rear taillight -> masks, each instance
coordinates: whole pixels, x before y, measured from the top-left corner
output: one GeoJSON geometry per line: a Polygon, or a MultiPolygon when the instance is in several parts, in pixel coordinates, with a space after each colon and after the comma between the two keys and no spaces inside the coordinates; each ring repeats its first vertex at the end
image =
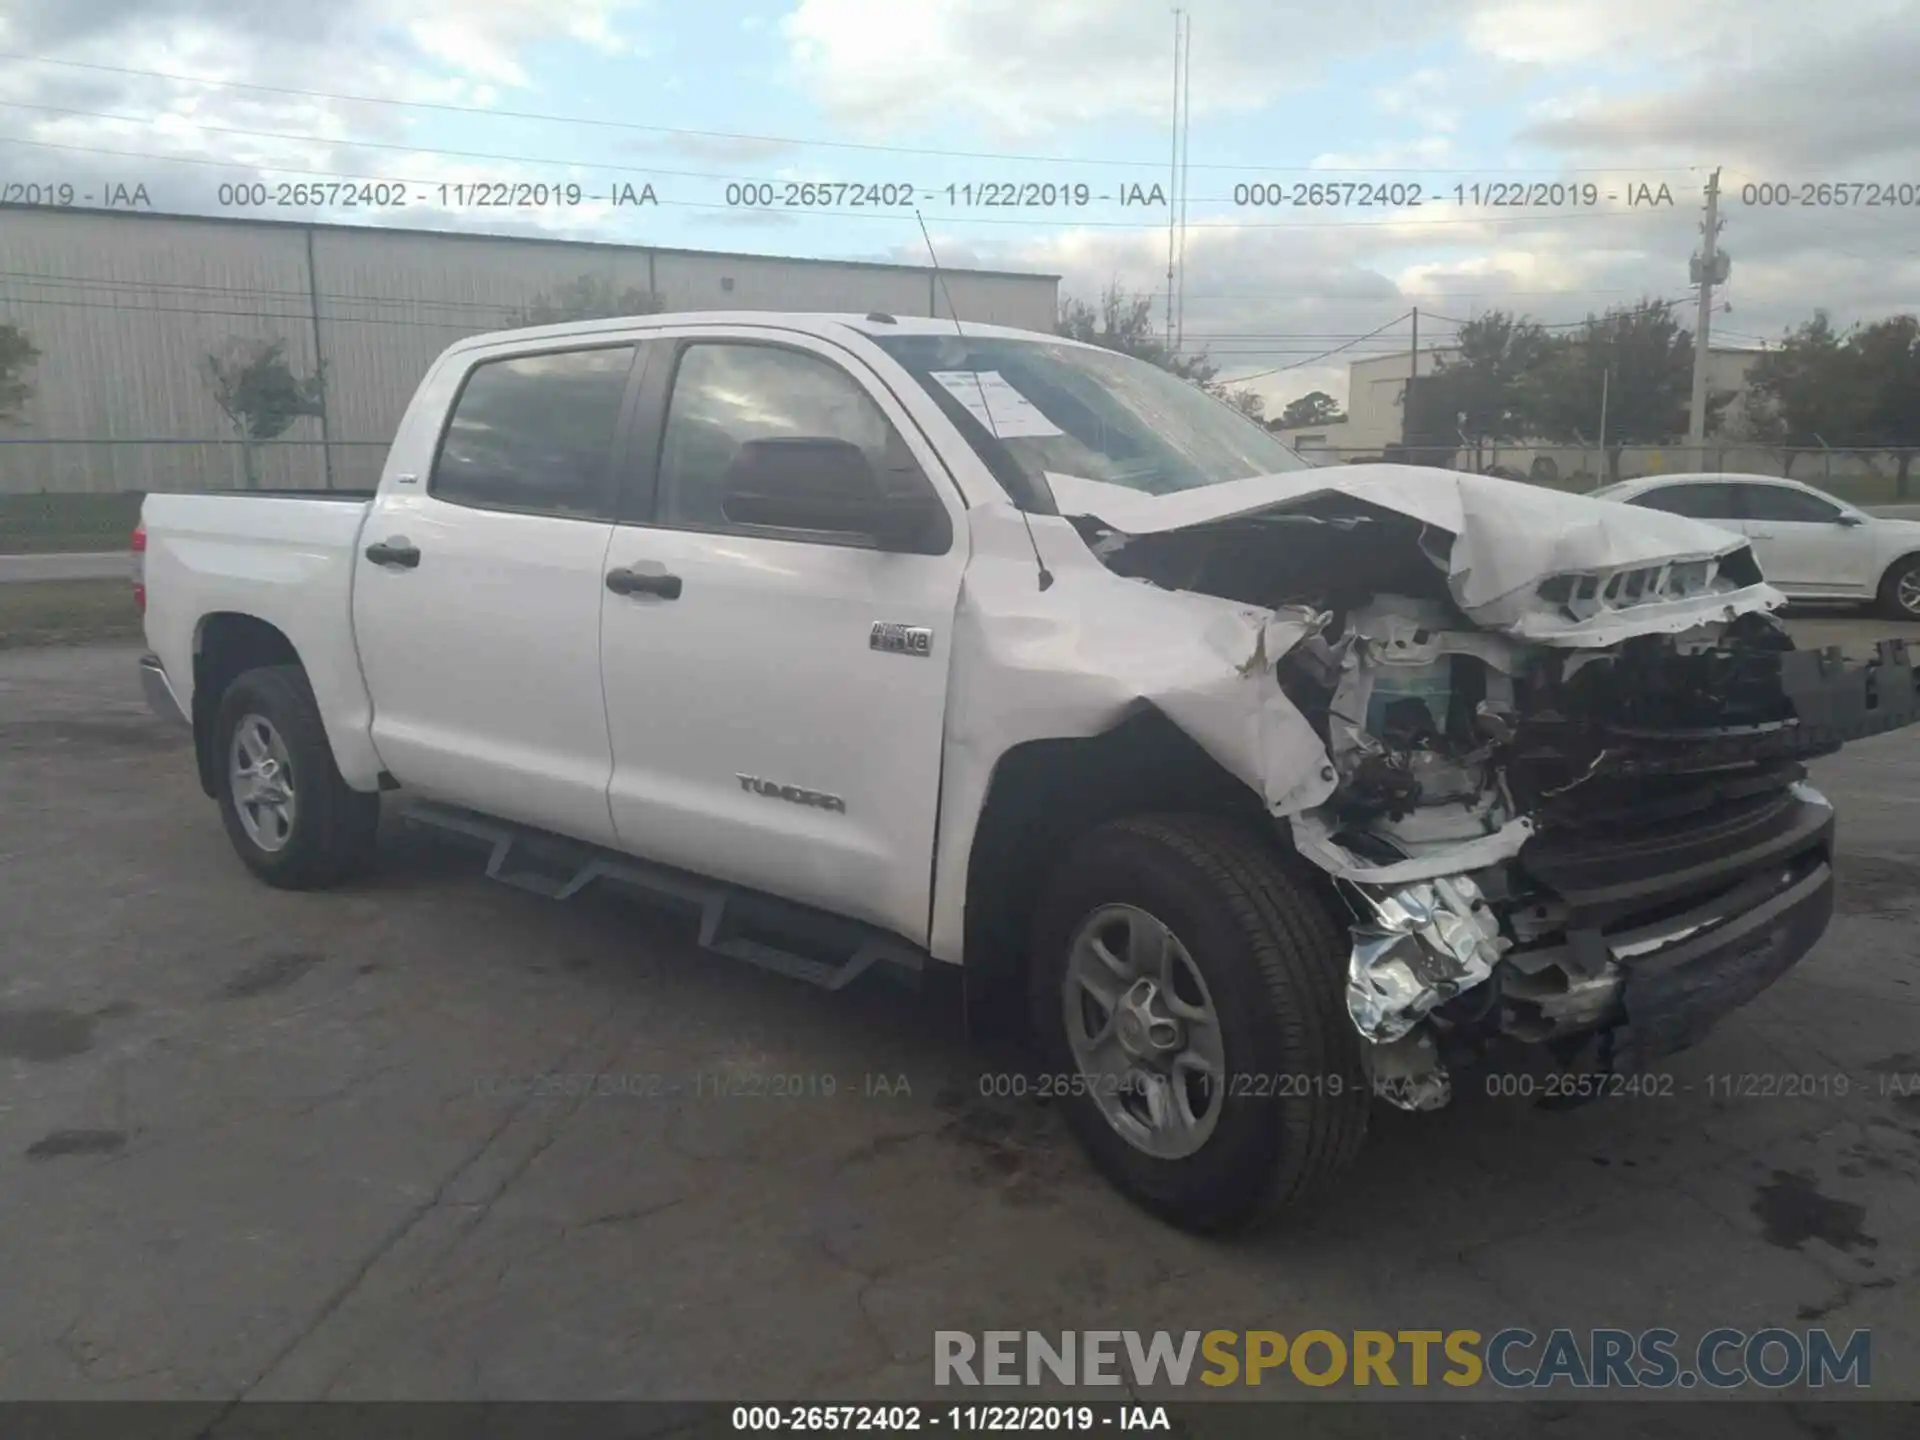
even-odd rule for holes
{"type": "Polygon", "coordinates": [[[143,522],[136,525],[131,537],[133,596],[138,613],[144,615],[146,607],[145,566],[145,554],[147,546],[147,537],[143,522]]]}

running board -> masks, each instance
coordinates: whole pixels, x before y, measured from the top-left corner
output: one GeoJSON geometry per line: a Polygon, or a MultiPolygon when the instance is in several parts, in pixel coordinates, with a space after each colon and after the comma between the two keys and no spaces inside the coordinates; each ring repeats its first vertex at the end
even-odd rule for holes
{"type": "Polygon", "coordinates": [[[485,876],[545,898],[567,900],[601,879],[699,914],[698,944],[705,950],[830,990],[840,990],[877,965],[887,964],[918,975],[926,955],[908,942],[859,922],[825,914],[778,899],[454,807],[418,801],[401,813],[404,822],[475,840],[490,847],[485,876]]]}

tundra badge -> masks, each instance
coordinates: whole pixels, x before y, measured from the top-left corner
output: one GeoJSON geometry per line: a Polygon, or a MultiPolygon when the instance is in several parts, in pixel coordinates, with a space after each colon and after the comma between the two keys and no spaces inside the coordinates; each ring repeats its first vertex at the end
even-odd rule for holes
{"type": "Polygon", "coordinates": [[[840,796],[806,789],[744,774],[736,774],[742,789],[770,798],[777,798],[797,804],[846,814],[846,804],[840,796]]]}
{"type": "Polygon", "coordinates": [[[870,649],[883,652],[930,657],[934,633],[930,628],[893,622],[875,621],[870,630],[870,649]]]}

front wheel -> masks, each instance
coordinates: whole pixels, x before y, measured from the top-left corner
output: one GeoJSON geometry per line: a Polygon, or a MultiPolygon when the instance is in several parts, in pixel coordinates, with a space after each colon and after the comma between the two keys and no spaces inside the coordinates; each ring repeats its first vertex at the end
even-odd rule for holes
{"type": "Polygon", "coordinates": [[[1920,554],[1896,561],[1883,579],[1879,594],[1880,606],[1884,614],[1896,619],[1920,621],[1920,554]]]}
{"type": "Polygon", "coordinates": [[[338,772],[310,684],[300,666],[284,665],[254,669],[238,676],[221,696],[214,722],[213,743],[219,805],[230,840],[243,862],[261,879],[281,889],[319,889],[338,883],[371,856],[379,817],[379,795],[351,790],[338,772]]]}
{"type": "Polygon", "coordinates": [[[1301,1205],[1325,1191],[1355,1158],[1366,1130],[1370,1094],[1343,1001],[1346,940],[1329,907],[1268,836],[1210,816],[1131,817],[1083,835],[1056,871],[1036,916],[1030,990],[1032,1020],[1070,1124],[1102,1173],[1135,1201],[1179,1226],[1202,1231],[1230,1230],[1301,1205]]]}

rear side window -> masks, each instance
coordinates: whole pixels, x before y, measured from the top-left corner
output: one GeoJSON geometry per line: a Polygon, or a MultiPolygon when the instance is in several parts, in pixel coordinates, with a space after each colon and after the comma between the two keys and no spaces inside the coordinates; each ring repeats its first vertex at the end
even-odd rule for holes
{"type": "Polygon", "coordinates": [[[631,345],[525,356],[482,363],[470,373],[455,405],[428,486],[435,498],[476,507],[587,517],[608,516],[610,456],[635,352],[631,345]]]}
{"type": "Polygon", "coordinates": [[[1838,507],[1819,497],[1791,487],[1767,485],[1742,485],[1747,518],[1759,521],[1772,521],[1832,524],[1839,519],[1841,512],[1838,507]]]}
{"type": "Polygon", "coordinates": [[[1739,518],[1736,506],[1736,487],[1728,485],[1682,484],[1659,488],[1633,497],[1626,502],[1633,506],[1658,510],[1690,518],[1729,520],[1739,518]]]}

